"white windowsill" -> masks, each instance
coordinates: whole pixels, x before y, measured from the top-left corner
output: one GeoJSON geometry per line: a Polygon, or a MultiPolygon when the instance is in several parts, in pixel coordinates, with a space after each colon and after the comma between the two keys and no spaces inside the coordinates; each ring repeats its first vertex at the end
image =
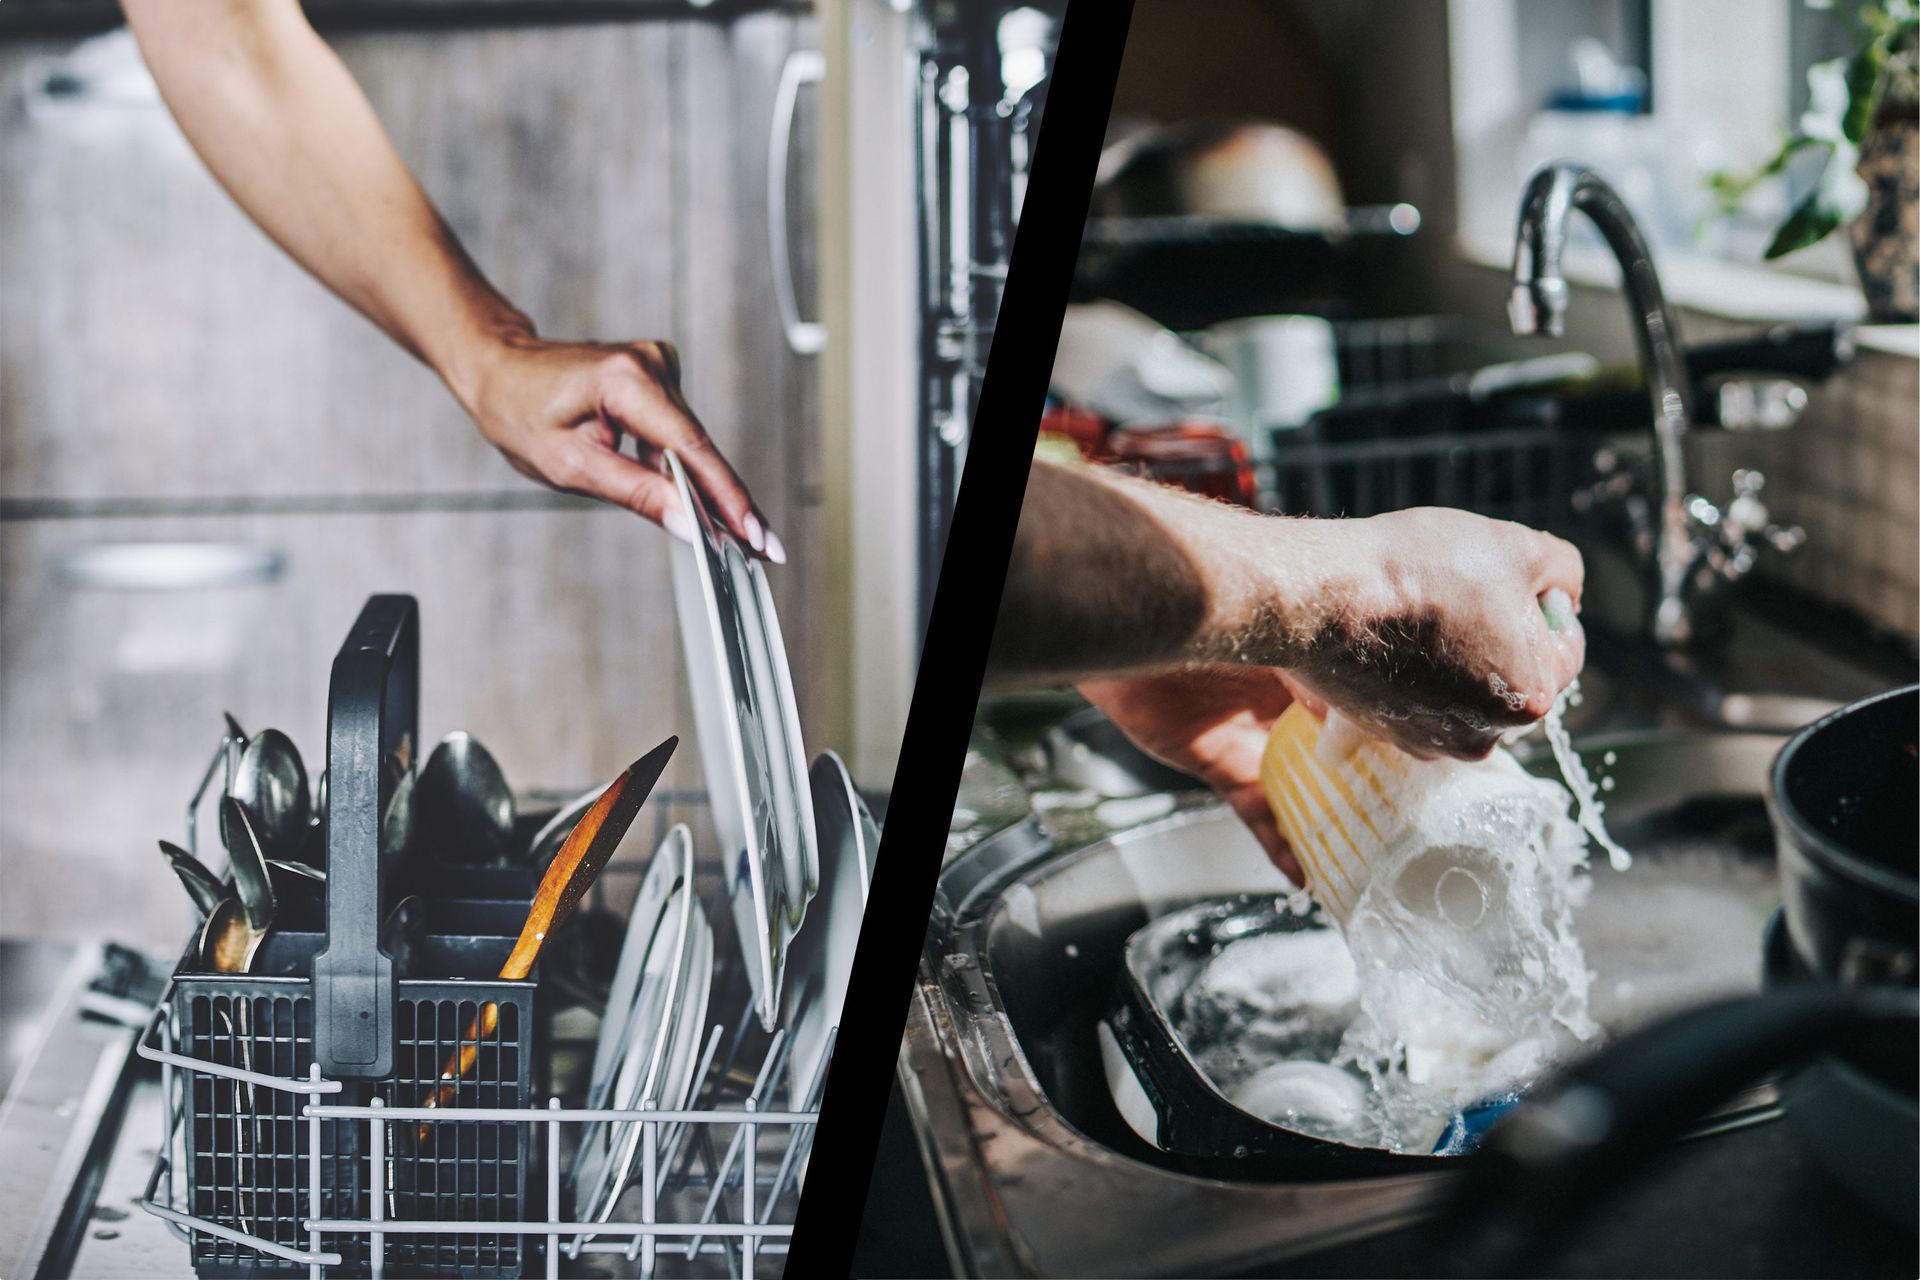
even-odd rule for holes
{"type": "MultiPolygon", "coordinates": [[[[1703,255],[1666,252],[1657,256],[1661,285],[1670,303],[1691,311],[1755,323],[1814,323],[1831,320],[1860,321],[1865,315],[1864,302],[1853,286],[1812,279],[1756,265],[1736,263],[1703,255]]],[[[1567,279],[1576,284],[1612,288],[1619,284],[1618,264],[1607,253],[1570,246],[1563,264],[1567,279]]],[[[1920,360],[1920,325],[1859,325],[1854,332],[1859,346],[1920,360]]],[[[1483,267],[1506,269],[1512,264],[1511,240],[1461,234],[1458,248],[1467,260],[1483,267]]]]}

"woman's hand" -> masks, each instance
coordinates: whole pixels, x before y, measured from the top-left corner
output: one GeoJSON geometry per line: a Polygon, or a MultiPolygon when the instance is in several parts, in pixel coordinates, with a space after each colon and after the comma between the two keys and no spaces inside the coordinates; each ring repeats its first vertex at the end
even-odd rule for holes
{"type": "Polygon", "coordinates": [[[316,278],[439,374],[488,439],[522,473],[549,486],[601,497],[690,538],[691,525],[658,461],[658,451],[672,449],[721,522],[760,554],[784,562],[785,549],[760,516],[742,482],[712,443],[680,391],[678,355],[667,342],[573,343],[540,340],[527,318],[484,278],[401,158],[351,73],[311,27],[298,0],[124,0],[123,7],[163,98],[207,167],[255,222],[316,278]],[[638,463],[618,451],[627,434],[640,443],[638,463]]]}
{"type": "Polygon", "coordinates": [[[502,339],[457,392],[484,436],[524,475],[554,488],[593,496],[652,520],[683,539],[692,537],[687,513],[681,511],[673,484],[656,462],[661,451],[673,451],[720,520],[758,552],[777,563],[786,563],[785,547],[761,517],[742,481],[713,443],[681,393],[676,349],[669,342],[579,343],[545,341],[525,332],[502,339]],[[624,436],[637,440],[640,462],[620,452],[624,436]]]}
{"type": "Polygon", "coordinates": [[[1305,885],[1300,865],[1278,827],[1260,783],[1260,761],[1275,722],[1293,699],[1280,673],[1270,669],[1230,666],[1207,666],[1156,674],[1084,681],[1078,688],[1141,748],[1171,766],[1200,778],[1215,790],[1253,832],[1272,861],[1297,885],[1305,885]]]}

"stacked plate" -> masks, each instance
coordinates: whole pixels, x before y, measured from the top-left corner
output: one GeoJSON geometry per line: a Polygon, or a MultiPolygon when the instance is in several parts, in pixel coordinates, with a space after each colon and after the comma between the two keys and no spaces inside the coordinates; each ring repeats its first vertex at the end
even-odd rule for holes
{"type": "Polygon", "coordinates": [[[783,1020],[791,1038],[788,1060],[789,1102],[795,1111],[817,1107],[829,1037],[839,1024],[870,887],[879,830],[839,757],[827,751],[814,761],[809,777],[822,866],[819,895],[792,947],[783,995],[783,1020]]]}
{"type": "MultiPolygon", "coordinates": [[[[808,769],[787,655],[764,567],[708,511],[676,457],[666,454],[666,465],[692,529],[691,542],[671,544],[674,592],[702,763],[727,891],[757,1019],[768,1032],[783,1025],[790,1036],[784,1085],[795,1110],[817,1109],[828,1052],[839,1021],[867,899],[878,831],[838,756],[823,754],[808,769]]],[[[690,1109],[698,1093],[700,1057],[714,973],[713,933],[693,889],[695,856],[687,827],[675,827],[655,853],[631,913],[595,1051],[587,1106],[594,1109],[690,1109]]],[[[583,1223],[606,1223],[634,1173],[646,1125],[624,1120],[589,1124],[570,1175],[575,1216],[583,1223]]],[[[678,1149],[678,1126],[663,1124],[657,1132],[661,1154],[678,1149]]],[[[592,1236],[573,1241],[574,1256],[592,1236]]]]}
{"type": "MultiPolygon", "coordinates": [[[[683,825],[674,827],[656,850],[632,910],[595,1053],[587,1107],[637,1110],[650,1102],[659,1110],[684,1110],[692,1105],[715,960],[712,930],[694,892],[694,861],[690,831],[683,825]]],[[[643,1125],[632,1122],[604,1121],[587,1124],[571,1173],[573,1200],[580,1222],[606,1222],[629,1180],[641,1145],[643,1125]]],[[[673,1145],[675,1127],[664,1126],[659,1136],[661,1152],[673,1145]]],[[[588,1235],[573,1242],[573,1256],[588,1239],[588,1235]]]]}
{"type": "Polygon", "coordinates": [[[776,1024],[788,949],[820,880],[820,857],[790,672],[762,566],[716,523],[670,452],[665,462],[692,527],[691,543],[673,542],[671,560],[675,597],[703,767],[731,906],[758,1017],[769,1032],[776,1024]]]}

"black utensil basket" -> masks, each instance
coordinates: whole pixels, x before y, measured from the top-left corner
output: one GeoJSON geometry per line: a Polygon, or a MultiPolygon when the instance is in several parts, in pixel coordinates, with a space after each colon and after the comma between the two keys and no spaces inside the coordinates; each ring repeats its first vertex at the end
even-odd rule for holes
{"type": "MultiPolygon", "coordinates": [[[[379,935],[402,878],[391,852],[382,852],[381,821],[417,750],[418,618],[411,596],[375,596],[364,607],[333,664],[328,727],[327,883],[324,918],[292,916],[266,938],[248,975],[203,972],[191,946],[173,982],[171,1013],[181,1056],[270,1078],[264,1083],[190,1068],[180,1070],[190,1214],[297,1253],[314,1246],[308,1219],[362,1224],[321,1234],[318,1244],[343,1257],[330,1276],[369,1276],[376,1247],[388,1276],[520,1276],[524,1243],[518,1234],[381,1230],[369,1221],[518,1223],[525,1218],[531,1126],[510,1120],[454,1120],[464,1108],[525,1108],[532,1102],[536,983],[496,979],[527,911],[527,900],[427,897],[422,930],[409,947],[411,974],[397,973],[379,935]],[[432,1107],[451,1118],[426,1122],[307,1114],[308,1106],[432,1107]],[[473,1062],[442,1098],[443,1068],[468,1044],[476,1048],[473,1062]],[[487,1004],[499,1011],[492,1033],[475,1037],[487,1004]],[[339,1091],[313,1091],[317,1081],[338,1081],[339,1091]]],[[[200,1276],[304,1276],[309,1266],[203,1230],[192,1232],[192,1261],[200,1276]]]]}

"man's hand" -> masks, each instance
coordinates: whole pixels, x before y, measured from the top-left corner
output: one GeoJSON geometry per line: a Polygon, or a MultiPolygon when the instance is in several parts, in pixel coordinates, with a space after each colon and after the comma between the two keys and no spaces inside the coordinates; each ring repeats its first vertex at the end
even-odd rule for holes
{"type": "Polygon", "coordinates": [[[1330,703],[1415,756],[1484,757],[1507,729],[1530,724],[1546,714],[1563,688],[1579,673],[1584,657],[1584,634],[1570,617],[1553,631],[1540,603],[1553,590],[1577,604],[1585,577],[1580,555],[1570,544],[1539,531],[1450,509],[1421,507],[1342,524],[1339,557],[1349,565],[1348,589],[1323,603],[1316,622],[1293,646],[1286,665],[1314,702],[1330,703]]]}
{"type": "Polygon", "coordinates": [[[1331,704],[1414,755],[1486,756],[1504,730],[1537,721],[1581,668],[1585,641],[1574,619],[1585,575],[1572,545],[1524,526],[1448,509],[1413,509],[1356,521],[1268,517],[1093,467],[1034,464],[990,658],[990,675],[1000,684],[1172,672],[1200,665],[1273,668],[1285,671],[1312,706],[1331,704]],[[1570,606],[1558,632],[1550,630],[1540,602],[1557,590],[1570,606]]]}
{"type": "Polygon", "coordinates": [[[680,391],[678,353],[670,343],[593,344],[542,341],[528,332],[503,339],[459,396],[485,437],[525,476],[558,489],[588,494],[653,520],[683,539],[691,539],[690,513],[681,511],[672,481],[656,465],[660,451],[672,450],[722,521],[775,563],[786,563],[786,549],[756,510],[744,484],[712,442],[680,391]],[[639,442],[639,462],[619,451],[625,435],[639,442]]]}
{"type": "Polygon", "coordinates": [[[1254,833],[1272,862],[1298,886],[1305,883],[1299,863],[1278,828],[1260,782],[1260,761],[1275,722],[1293,699],[1280,674],[1270,669],[1210,665],[1158,674],[1084,681],[1079,690],[1149,754],[1210,784],[1254,833]]]}

